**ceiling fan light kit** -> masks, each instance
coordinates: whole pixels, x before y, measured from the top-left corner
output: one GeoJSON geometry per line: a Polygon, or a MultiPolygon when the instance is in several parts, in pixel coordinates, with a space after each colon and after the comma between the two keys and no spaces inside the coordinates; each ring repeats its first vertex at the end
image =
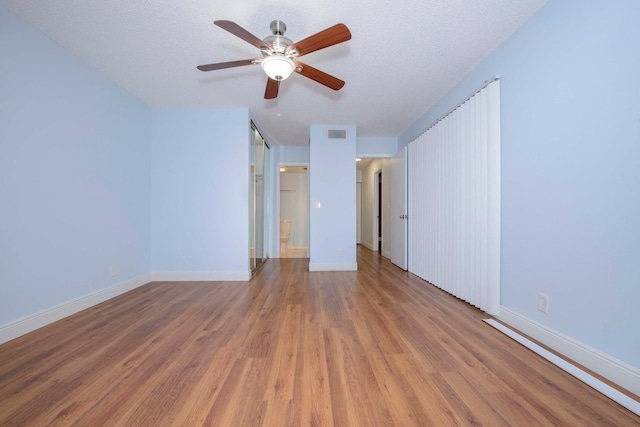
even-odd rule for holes
{"type": "Polygon", "coordinates": [[[272,21],[270,25],[272,34],[261,40],[234,22],[223,20],[218,20],[213,23],[220,27],[260,49],[263,58],[258,58],[197,66],[200,71],[210,71],[246,65],[259,64],[268,76],[267,86],[265,92],[265,99],[277,98],[280,81],[285,80],[294,72],[302,75],[334,90],[339,90],[344,86],[345,82],[335,77],[300,62],[296,59],[306,54],[338,44],[351,39],[351,33],[344,24],[337,24],[296,43],[284,36],[286,29],[284,22],[277,20],[272,21]]]}
{"type": "Polygon", "coordinates": [[[261,68],[265,71],[269,78],[279,81],[284,80],[289,77],[296,67],[293,60],[282,54],[277,54],[265,57],[261,62],[261,68]]]}

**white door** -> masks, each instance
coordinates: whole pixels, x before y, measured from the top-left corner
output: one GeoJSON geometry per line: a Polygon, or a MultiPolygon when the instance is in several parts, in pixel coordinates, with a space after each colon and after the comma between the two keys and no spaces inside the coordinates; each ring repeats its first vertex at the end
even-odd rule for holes
{"type": "Polygon", "coordinates": [[[407,148],[405,147],[396,154],[392,159],[391,166],[392,183],[391,229],[392,233],[391,242],[391,261],[402,269],[407,270],[407,240],[408,228],[407,205],[407,148]]]}

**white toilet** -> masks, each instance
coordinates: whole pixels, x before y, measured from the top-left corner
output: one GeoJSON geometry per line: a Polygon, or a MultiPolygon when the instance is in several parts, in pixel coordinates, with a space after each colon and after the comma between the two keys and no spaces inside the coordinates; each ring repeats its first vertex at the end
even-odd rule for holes
{"type": "Polygon", "coordinates": [[[287,250],[288,246],[288,242],[290,237],[291,227],[292,220],[288,219],[280,220],[280,251],[283,252],[287,250]]]}

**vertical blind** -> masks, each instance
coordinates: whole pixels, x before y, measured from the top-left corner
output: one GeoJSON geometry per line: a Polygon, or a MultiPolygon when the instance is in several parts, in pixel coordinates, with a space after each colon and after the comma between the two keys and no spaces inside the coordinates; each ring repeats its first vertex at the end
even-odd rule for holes
{"type": "Polygon", "coordinates": [[[498,79],[486,85],[409,144],[409,270],[421,278],[492,315],[499,315],[500,303],[500,87],[498,79]]]}

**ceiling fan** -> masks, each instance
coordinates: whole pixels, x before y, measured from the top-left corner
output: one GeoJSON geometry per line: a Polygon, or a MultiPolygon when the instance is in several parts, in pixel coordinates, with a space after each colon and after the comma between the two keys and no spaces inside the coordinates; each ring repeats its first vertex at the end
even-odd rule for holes
{"type": "Polygon", "coordinates": [[[277,97],[280,82],[295,72],[337,91],[343,87],[345,82],[324,72],[296,60],[297,58],[315,51],[347,41],[351,39],[351,34],[348,28],[343,24],[339,23],[296,43],[284,36],[286,29],[284,22],[277,20],[271,22],[270,27],[272,34],[261,40],[234,22],[226,20],[215,20],[214,24],[260,49],[263,58],[258,58],[218,63],[196,66],[200,71],[210,71],[247,65],[259,64],[268,76],[264,99],[273,99],[277,97]]]}

